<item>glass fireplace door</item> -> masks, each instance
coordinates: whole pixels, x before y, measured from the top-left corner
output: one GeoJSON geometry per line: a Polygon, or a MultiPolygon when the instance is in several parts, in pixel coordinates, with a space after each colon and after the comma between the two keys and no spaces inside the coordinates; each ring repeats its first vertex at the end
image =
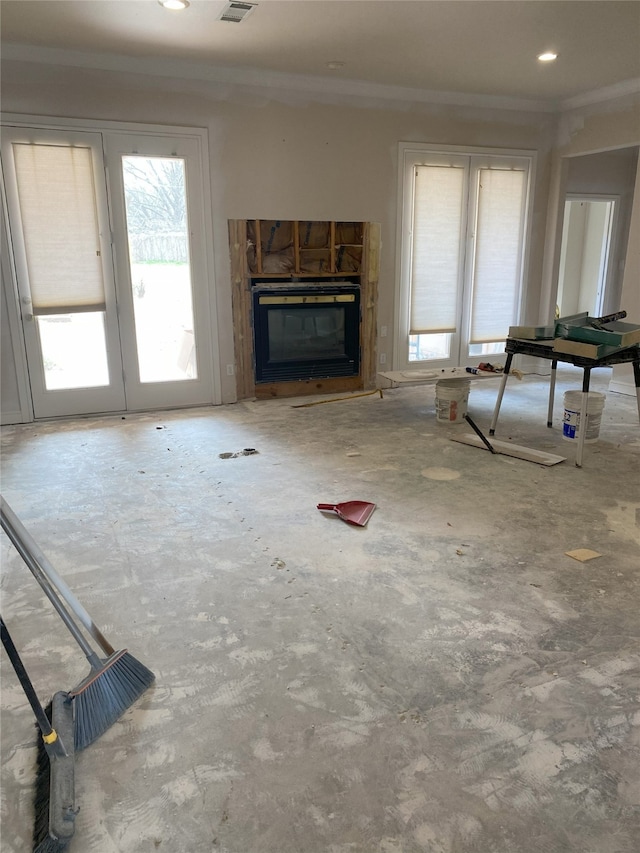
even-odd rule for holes
{"type": "Polygon", "coordinates": [[[359,293],[357,288],[349,288],[348,293],[336,288],[322,288],[322,292],[313,292],[311,288],[306,287],[294,292],[289,288],[275,294],[271,288],[254,292],[254,314],[256,382],[266,382],[359,375],[359,293]]]}

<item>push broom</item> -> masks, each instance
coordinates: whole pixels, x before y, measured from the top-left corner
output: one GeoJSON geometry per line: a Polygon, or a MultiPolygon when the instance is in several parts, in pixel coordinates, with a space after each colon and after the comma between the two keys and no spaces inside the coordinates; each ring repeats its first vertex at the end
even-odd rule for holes
{"type": "Polygon", "coordinates": [[[34,802],[35,816],[33,839],[33,853],[61,853],[67,849],[74,833],[76,812],[75,800],[73,712],[69,694],[58,691],[45,711],[42,706],[2,617],[0,623],[2,643],[35,715],[40,733],[38,741],[37,772],[34,802]]]}
{"type": "Polygon", "coordinates": [[[87,747],[107,730],[142,695],[156,678],[152,672],[125,649],[116,651],[104,637],[86,611],[49,563],[5,500],[0,497],[0,523],[69,631],[86,656],[91,668],[89,673],[69,694],[73,704],[75,749],[79,751],[87,747]],[[59,596],[64,598],[107,655],[107,659],[100,659],[67,610],[59,596]]]}

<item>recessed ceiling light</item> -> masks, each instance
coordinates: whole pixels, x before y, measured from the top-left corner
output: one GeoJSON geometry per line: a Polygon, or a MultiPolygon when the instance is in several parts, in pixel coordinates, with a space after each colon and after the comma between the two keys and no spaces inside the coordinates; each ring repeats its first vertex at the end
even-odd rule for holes
{"type": "Polygon", "coordinates": [[[332,70],[336,70],[340,69],[344,67],[346,63],[342,61],[330,61],[326,63],[326,67],[327,67],[332,70]]]}
{"type": "Polygon", "coordinates": [[[549,51],[550,52],[545,52],[538,55],[537,59],[542,62],[549,62],[553,61],[557,59],[557,54],[553,52],[549,51]]]}
{"type": "Polygon", "coordinates": [[[158,0],[159,4],[165,8],[171,10],[182,10],[188,7],[191,4],[186,0],[158,0]]]}

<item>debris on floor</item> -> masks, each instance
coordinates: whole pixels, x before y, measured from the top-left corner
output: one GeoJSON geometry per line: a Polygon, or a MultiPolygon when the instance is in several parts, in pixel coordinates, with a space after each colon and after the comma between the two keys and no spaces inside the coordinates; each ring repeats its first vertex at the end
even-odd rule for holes
{"type": "Polygon", "coordinates": [[[603,555],[598,552],[584,548],[569,551],[565,552],[565,555],[572,557],[572,558],[582,562],[585,562],[603,555]]]}
{"type": "Polygon", "coordinates": [[[244,448],[243,450],[236,452],[224,452],[219,454],[219,458],[224,459],[232,458],[236,458],[242,456],[253,455],[259,452],[256,448],[244,448]]]}
{"type": "MultiPolygon", "coordinates": [[[[507,456],[513,457],[547,466],[551,466],[567,460],[565,457],[516,444],[492,439],[491,443],[495,453],[507,456]]],[[[468,434],[463,435],[452,436],[450,440],[482,449],[487,449],[479,436],[468,434]]]]}
{"type": "Polygon", "coordinates": [[[292,405],[292,408],[302,408],[320,405],[326,403],[339,402],[377,394],[379,394],[380,398],[383,399],[383,393],[382,389],[378,388],[374,390],[352,395],[345,397],[341,397],[315,401],[299,404],[292,405]]]}

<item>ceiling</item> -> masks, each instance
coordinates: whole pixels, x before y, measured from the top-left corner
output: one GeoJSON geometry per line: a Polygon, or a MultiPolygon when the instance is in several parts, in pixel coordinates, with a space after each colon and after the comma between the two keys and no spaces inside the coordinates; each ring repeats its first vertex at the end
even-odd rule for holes
{"type": "Polygon", "coordinates": [[[98,67],[257,85],[291,85],[299,89],[407,97],[450,103],[486,103],[488,98],[498,105],[554,109],[640,90],[640,0],[377,0],[261,0],[241,24],[220,21],[225,0],[192,0],[189,8],[180,12],[167,11],[155,0],[1,0],[2,58],[44,61],[77,66],[98,67]],[[555,50],[558,60],[542,65],[535,57],[544,50],[555,50]],[[330,70],[330,62],[345,64],[330,70]]]}

